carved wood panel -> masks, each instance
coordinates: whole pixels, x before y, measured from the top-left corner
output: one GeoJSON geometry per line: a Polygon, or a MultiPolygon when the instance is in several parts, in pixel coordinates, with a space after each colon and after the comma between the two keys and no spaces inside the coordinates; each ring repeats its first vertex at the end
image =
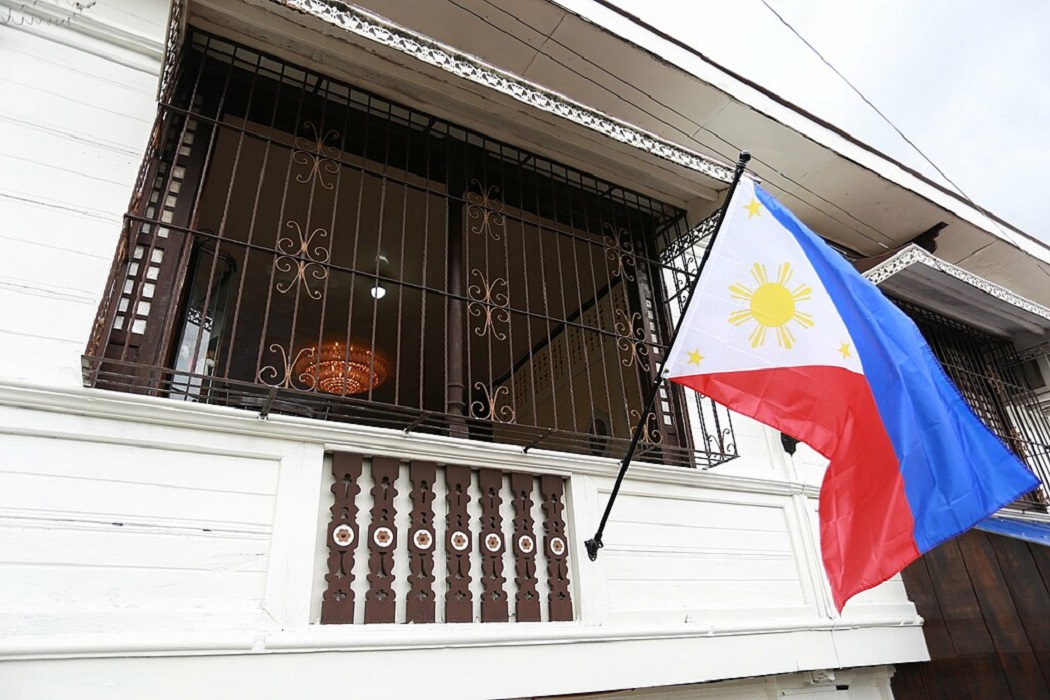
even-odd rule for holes
{"type": "Polygon", "coordinates": [[[360,479],[362,472],[362,456],[343,453],[335,453],[332,462],[332,472],[334,480],[331,490],[334,496],[334,502],[330,509],[332,517],[327,530],[328,560],[328,572],[325,577],[328,585],[323,597],[321,620],[322,624],[344,624],[353,622],[355,595],[352,585],[354,578],[353,572],[354,556],[359,538],[358,527],[356,521],[358,510],[356,498],[360,491],[360,479]]]}
{"type": "Polygon", "coordinates": [[[396,604],[394,588],[394,552],[397,540],[394,499],[397,493],[396,484],[399,468],[399,460],[383,457],[373,457],[371,471],[374,485],[371,491],[373,502],[369,532],[369,589],[366,595],[365,623],[391,623],[395,621],[396,604]]]}
{"type": "Polygon", "coordinates": [[[481,622],[505,622],[509,620],[508,597],[505,587],[506,580],[503,574],[503,555],[506,549],[502,527],[502,517],[499,509],[502,502],[501,494],[503,481],[503,473],[490,469],[480,469],[478,473],[481,496],[480,500],[482,511],[479,539],[479,547],[482,557],[482,577],[483,593],[481,605],[481,622]]]}
{"type": "Polygon", "coordinates": [[[446,518],[446,553],[448,574],[446,578],[445,622],[473,622],[472,595],[469,586],[471,580],[470,569],[470,555],[472,548],[472,541],[469,515],[467,508],[470,498],[469,489],[471,481],[471,470],[465,466],[446,466],[447,501],[448,511],[446,518]]]}
{"type": "Polygon", "coordinates": [[[513,549],[515,556],[515,563],[517,592],[515,598],[515,613],[517,622],[541,621],[541,614],[539,596],[537,592],[535,523],[532,515],[534,479],[532,474],[512,473],[510,478],[515,515],[513,525],[513,549]]]}
{"type": "Polygon", "coordinates": [[[550,590],[548,597],[550,621],[571,621],[573,617],[572,604],[569,589],[568,560],[568,547],[563,516],[564,506],[564,481],[561,477],[553,475],[544,475],[540,477],[542,505],[545,516],[543,527],[547,560],[548,583],[550,590]]]}
{"type": "Polygon", "coordinates": [[[436,536],[433,519],[434,483],[436,476],[436,464],[425,462],[415,461],[410,464],[411,497],[413,504],[409,541],[411,588],[406,605],[406,621],[414,623],[431,623],[435,621],[434,566],[434,555],[436,536]]]}
{"type": "Polygon", "coordinates": [[[395,501],[401,462],[395,458],[336,453],[332,457],[331,518],[325,534],[328,551],[326,587],[321,604],[322,624],[346,624],[355,621],[355,599],[365,597],[364,623],[436,623],[438,598],[444,597],[444,622],[505,622],[510,619],[508,574],[504,559],[509,547],[514,559],[514,620],[534,623],[544,619],[538,590],[538,552],[541,525],[548,581],[548,618],[553,621],[574,619],[570,589],[563,478],[452,465],[441,467],[429,462],[413,461],[408,466],[410,509],[404,543],[399,549],[395,501]],[[435,492],[438,479],[444,479],[446,507],[444,522],[435,521],[435,492]],[[367,542],[367,576],[354,576],[353,569],[359,541],[367,542]],[[399,586],[406,603],[398,612],[394,563],[409,570],[408,579],[399,586]],[[441,583],[435,574],[438,544],[443,538],[447,574],[441,583]],[[511,522],[505,524],[501,506],[509,499],[514,513],[511,522]],[[360,533],[357,520],[366,509],[370,520],[366,533],[360,533]],[[478,493],[480,517],[472,518],[469,504],[478,493]],[[475,545],[481,565],[480,575],[471,572],[475,545]],[[362,494],[361,478],[370,473],[372,488],[362,494]],[[537,498],[544,514],[540,524],[532,513],[537,498]],[[475,618],[474,595],[479,595],[480,618],[475,618]]]}

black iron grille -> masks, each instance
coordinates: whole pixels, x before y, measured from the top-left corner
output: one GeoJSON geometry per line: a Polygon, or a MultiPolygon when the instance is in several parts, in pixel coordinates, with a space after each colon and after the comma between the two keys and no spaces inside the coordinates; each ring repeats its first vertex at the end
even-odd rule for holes
{"type": "MultiPolygon", "coordinates": [[[[1024,361],[1008,340],[992,336],[970,326],[908,303],[897,301],[898,305],[914,320],[944,369],[978,417],[1019,456],[1040,479],[1045,487],[1050,481],[1050,424],[1041,409],[1039,401],[1025,382],[1024,361]]],[[[1022,500],[1033,504],[1046,505],[1045,493],[1034,492],[1022,500]]]]}
{"type": "MultiPolygon", "coordinates": [[[[88,384],[185,400],[591,454],[618,456],[627,444],[670,333],[667,314],[680,311],[682,291],[694,272],[698,232],[686,232],[683,211],[453,124],[207,34],[193,32],[172,100],[161,105],[155,140],[113,269],[110,284],[84,363],[88,384]]],[[[644,457],[664,463],[708,467],[736,456],[730,416],[711,402],[665,386],[655,411],[645,418],[644,457]]]]}

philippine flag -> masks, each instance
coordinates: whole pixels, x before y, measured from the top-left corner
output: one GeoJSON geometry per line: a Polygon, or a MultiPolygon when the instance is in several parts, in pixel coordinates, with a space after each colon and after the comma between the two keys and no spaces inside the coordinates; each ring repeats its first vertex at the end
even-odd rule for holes
{"type": "Polygon", "coordinates": [[[913,323],[874,286],[763,190],[744,177],[737,188],[667,360],[665,376],[804,442],[830,460],[819,495],[820,536],[823,562],[838,610],[853,596],[886,580],[919,556],[1038,486],[1038,480],[977,418],[945,374],[913,323]]]}

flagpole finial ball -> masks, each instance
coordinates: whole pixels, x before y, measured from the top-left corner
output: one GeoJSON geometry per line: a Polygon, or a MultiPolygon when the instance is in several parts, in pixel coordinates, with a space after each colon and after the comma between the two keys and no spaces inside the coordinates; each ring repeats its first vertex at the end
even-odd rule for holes
{"type": "Polygon", "coordinates": [[[742,163],[746,163],[750,161],[752,157],[749,151],[744,150],[739,153],[739,161],[742,163]]]}

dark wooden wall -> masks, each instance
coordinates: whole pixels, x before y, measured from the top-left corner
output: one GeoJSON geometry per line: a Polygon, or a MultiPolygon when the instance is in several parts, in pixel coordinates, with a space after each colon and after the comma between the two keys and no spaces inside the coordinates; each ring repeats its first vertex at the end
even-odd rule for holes
{"type": "Polygon", "coordinates": [[[1050,697],[1050,547],[974,530],[939,546],[905,569],[902,575],[908,594],[925,620],[924,632],[931,657],[930,663],[899,664],[891,686],[895,697],[901,699],[1005,699],[1030,700],[1050,697]]]}

